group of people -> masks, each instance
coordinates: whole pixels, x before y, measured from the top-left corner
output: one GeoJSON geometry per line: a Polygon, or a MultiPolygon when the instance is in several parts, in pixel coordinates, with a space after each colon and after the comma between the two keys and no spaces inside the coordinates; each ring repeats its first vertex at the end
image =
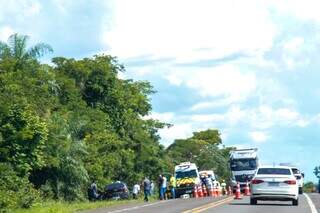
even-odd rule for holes
{"type": "MultiPolygon", "coordinates": [[[[166,176],[162,175],[159,175],[158,179],[159,197],[160,200],[168,199],[167,194],[167,187],[168,185],[166,176]]],[[[169,188],[171,193],[171,197],[174,199],[176,198],[175,194],[176,186],[176,180],[174,176],[175,175],[171,175],[169,182],[169,188]]]]}
{"type": "MultiPolygon", "coordinates": [[[[144,199],[147,203],[149,200],[149,195],[150,197],[152,193],[153,194],[154,189],[154,185],[153,181],[150,181],[149,178],[145,177],[142,184],[144,193],[144,199]]],[[[140,185],[137,183],[133,186],[132,195],[133,195],[133,199],[137,199],[139,192],[140,194],[141,189],[140,185]]]]}
{"type": "MultiPolygon", "coordinates": [[[[167,189],[168,185],[171,193],[171,198],[176,198],[175,194],[176,182],[174,175],[171,176],[168,183],[167,177],[162,174],[158,177],[159,200],[163,200],[168,199],[167,193],[167,189]]],[[[144,199],[147,203],[150,195],[151,196],[153,194],[154,190],[154,185],[153,181],[151,181],[146,177],[143,182],[142,187],[143,185],[144,199]]],[[[138,183],[133,186],[132,194],[134,199],[137,199],[139,192],[140,194],[141,189],[140,185],[138,183]]]]}
{"type": "MultiPolygon", "coordinates": [[[[202,188],[203,186],[208,192],[209,194],[210,189],[218,187],[218,181],[216,181],[216,180],[211,177],[213,176],[207,175],[202,175],[200,176],[202,188]]],[[[226,192],[226,184],[224,180],[223,180],[221,184],[221,190],[224,195],[226,192]]]]}
{"type": "MultiPolygon", "coordinates": [[[[163,200],[168,199],[167,192],[168,185],[171,193],[171,198],[175,199],[176,198],[175,194],[176,184],[176,180],[173,174],[171,176],[168,183],[166,176],[161,174],[158,179],[159,197],[160,200],[163,200]]],[[[141,191],[141,188],[143,188],[144,197],[144,201],[148,202],[149,200],[149,196],[153,195],[154,189],[154,183],[147,177],[145,177],[142,183],[143,184],[135,183],[132,189],[132,193],[133,199],[137,199],[141,191]]],[[[88,196],[90,200],[96,200],[99,198],[100,194],[95,180],[94,180],[88,189],[88,196]]]]}

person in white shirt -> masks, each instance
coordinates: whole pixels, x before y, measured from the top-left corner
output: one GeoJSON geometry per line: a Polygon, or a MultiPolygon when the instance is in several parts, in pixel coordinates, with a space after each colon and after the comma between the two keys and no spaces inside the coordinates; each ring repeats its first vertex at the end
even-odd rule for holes
{"type": "Polygon", "coordinates": [[[140,185],[139,184],[135,184],[133,187],[133,192],[132,190],[133,195],[133,199],[137,199],[137,197],[140,191],[140,185]]]}
{"type": "Polygon", "coordinates": [[[161,198],[162,200],[166,199],[166,194],[167,184],[167,180],[165,176],[164,175],[162,179],[161,192],[161,198]]]}

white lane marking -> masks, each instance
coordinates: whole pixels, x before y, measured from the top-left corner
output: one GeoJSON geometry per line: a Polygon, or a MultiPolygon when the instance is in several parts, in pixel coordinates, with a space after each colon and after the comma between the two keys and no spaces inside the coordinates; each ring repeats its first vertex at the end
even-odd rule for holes
{"type": "Polygon", "coordinates": [[[139,206],[136,206],[128,208],[117,210],[107,212],[109,213],[116,213],[128,211],[134,210],[146,207],[151,206],[158,204],[166,203],[171,201],[173,200],[167,200],[165,201],[160,201],[153,203],[143,205],[139,206]]]}
{"type": "Polygon", "coordinates": [[[305,193],[304,192],[304,196],[305,196],[310,207],[312,213],[318,213],[318,212],[313,203],[309,196],[305,193]]]}

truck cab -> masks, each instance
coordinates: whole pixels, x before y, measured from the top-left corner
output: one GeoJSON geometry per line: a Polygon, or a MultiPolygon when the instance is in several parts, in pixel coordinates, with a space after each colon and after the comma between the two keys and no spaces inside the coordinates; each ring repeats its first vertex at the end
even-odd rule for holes
{"type": "Polygon", "coordinates": [[[176,188],[176,197],[179,197],[185,194],[189,194],[191,198],[192,196],[195,185],[199,185],[200,183],[200,178],[198,170],[196,164],[188,162],[184,162],[176,166],[175,167],[176,188]]]}
{"type": "Polygon", "coordinates": [[[254,149],[240,149],[231,151],[230,156],[230,167],[232,175],[232,178],[231,183],[234,189],[239,182],[241,189],[243,189],[247,182],[250,182],[254,176],[257,169],[259,165],[259,161],[257,153],[257,148],[252,148],[254,149]]]}

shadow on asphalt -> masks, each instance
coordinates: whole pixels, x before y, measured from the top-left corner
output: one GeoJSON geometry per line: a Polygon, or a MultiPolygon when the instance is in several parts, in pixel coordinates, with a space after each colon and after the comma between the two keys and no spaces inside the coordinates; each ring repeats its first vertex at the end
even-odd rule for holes
{"type": "MultiPolygon", "coordinates": [[[[275,203],[277,204],[267,203],[259,203],[261,204],[257,203],[259,204],[253,205],[251,206],[293,206],[290,204],[281,204],[275,203]]],[[[234,205],[238,206],[236,205],[243,206],[250,206],[252,205],[249,203],[229,203],[229,205],[234,205]]]]}

